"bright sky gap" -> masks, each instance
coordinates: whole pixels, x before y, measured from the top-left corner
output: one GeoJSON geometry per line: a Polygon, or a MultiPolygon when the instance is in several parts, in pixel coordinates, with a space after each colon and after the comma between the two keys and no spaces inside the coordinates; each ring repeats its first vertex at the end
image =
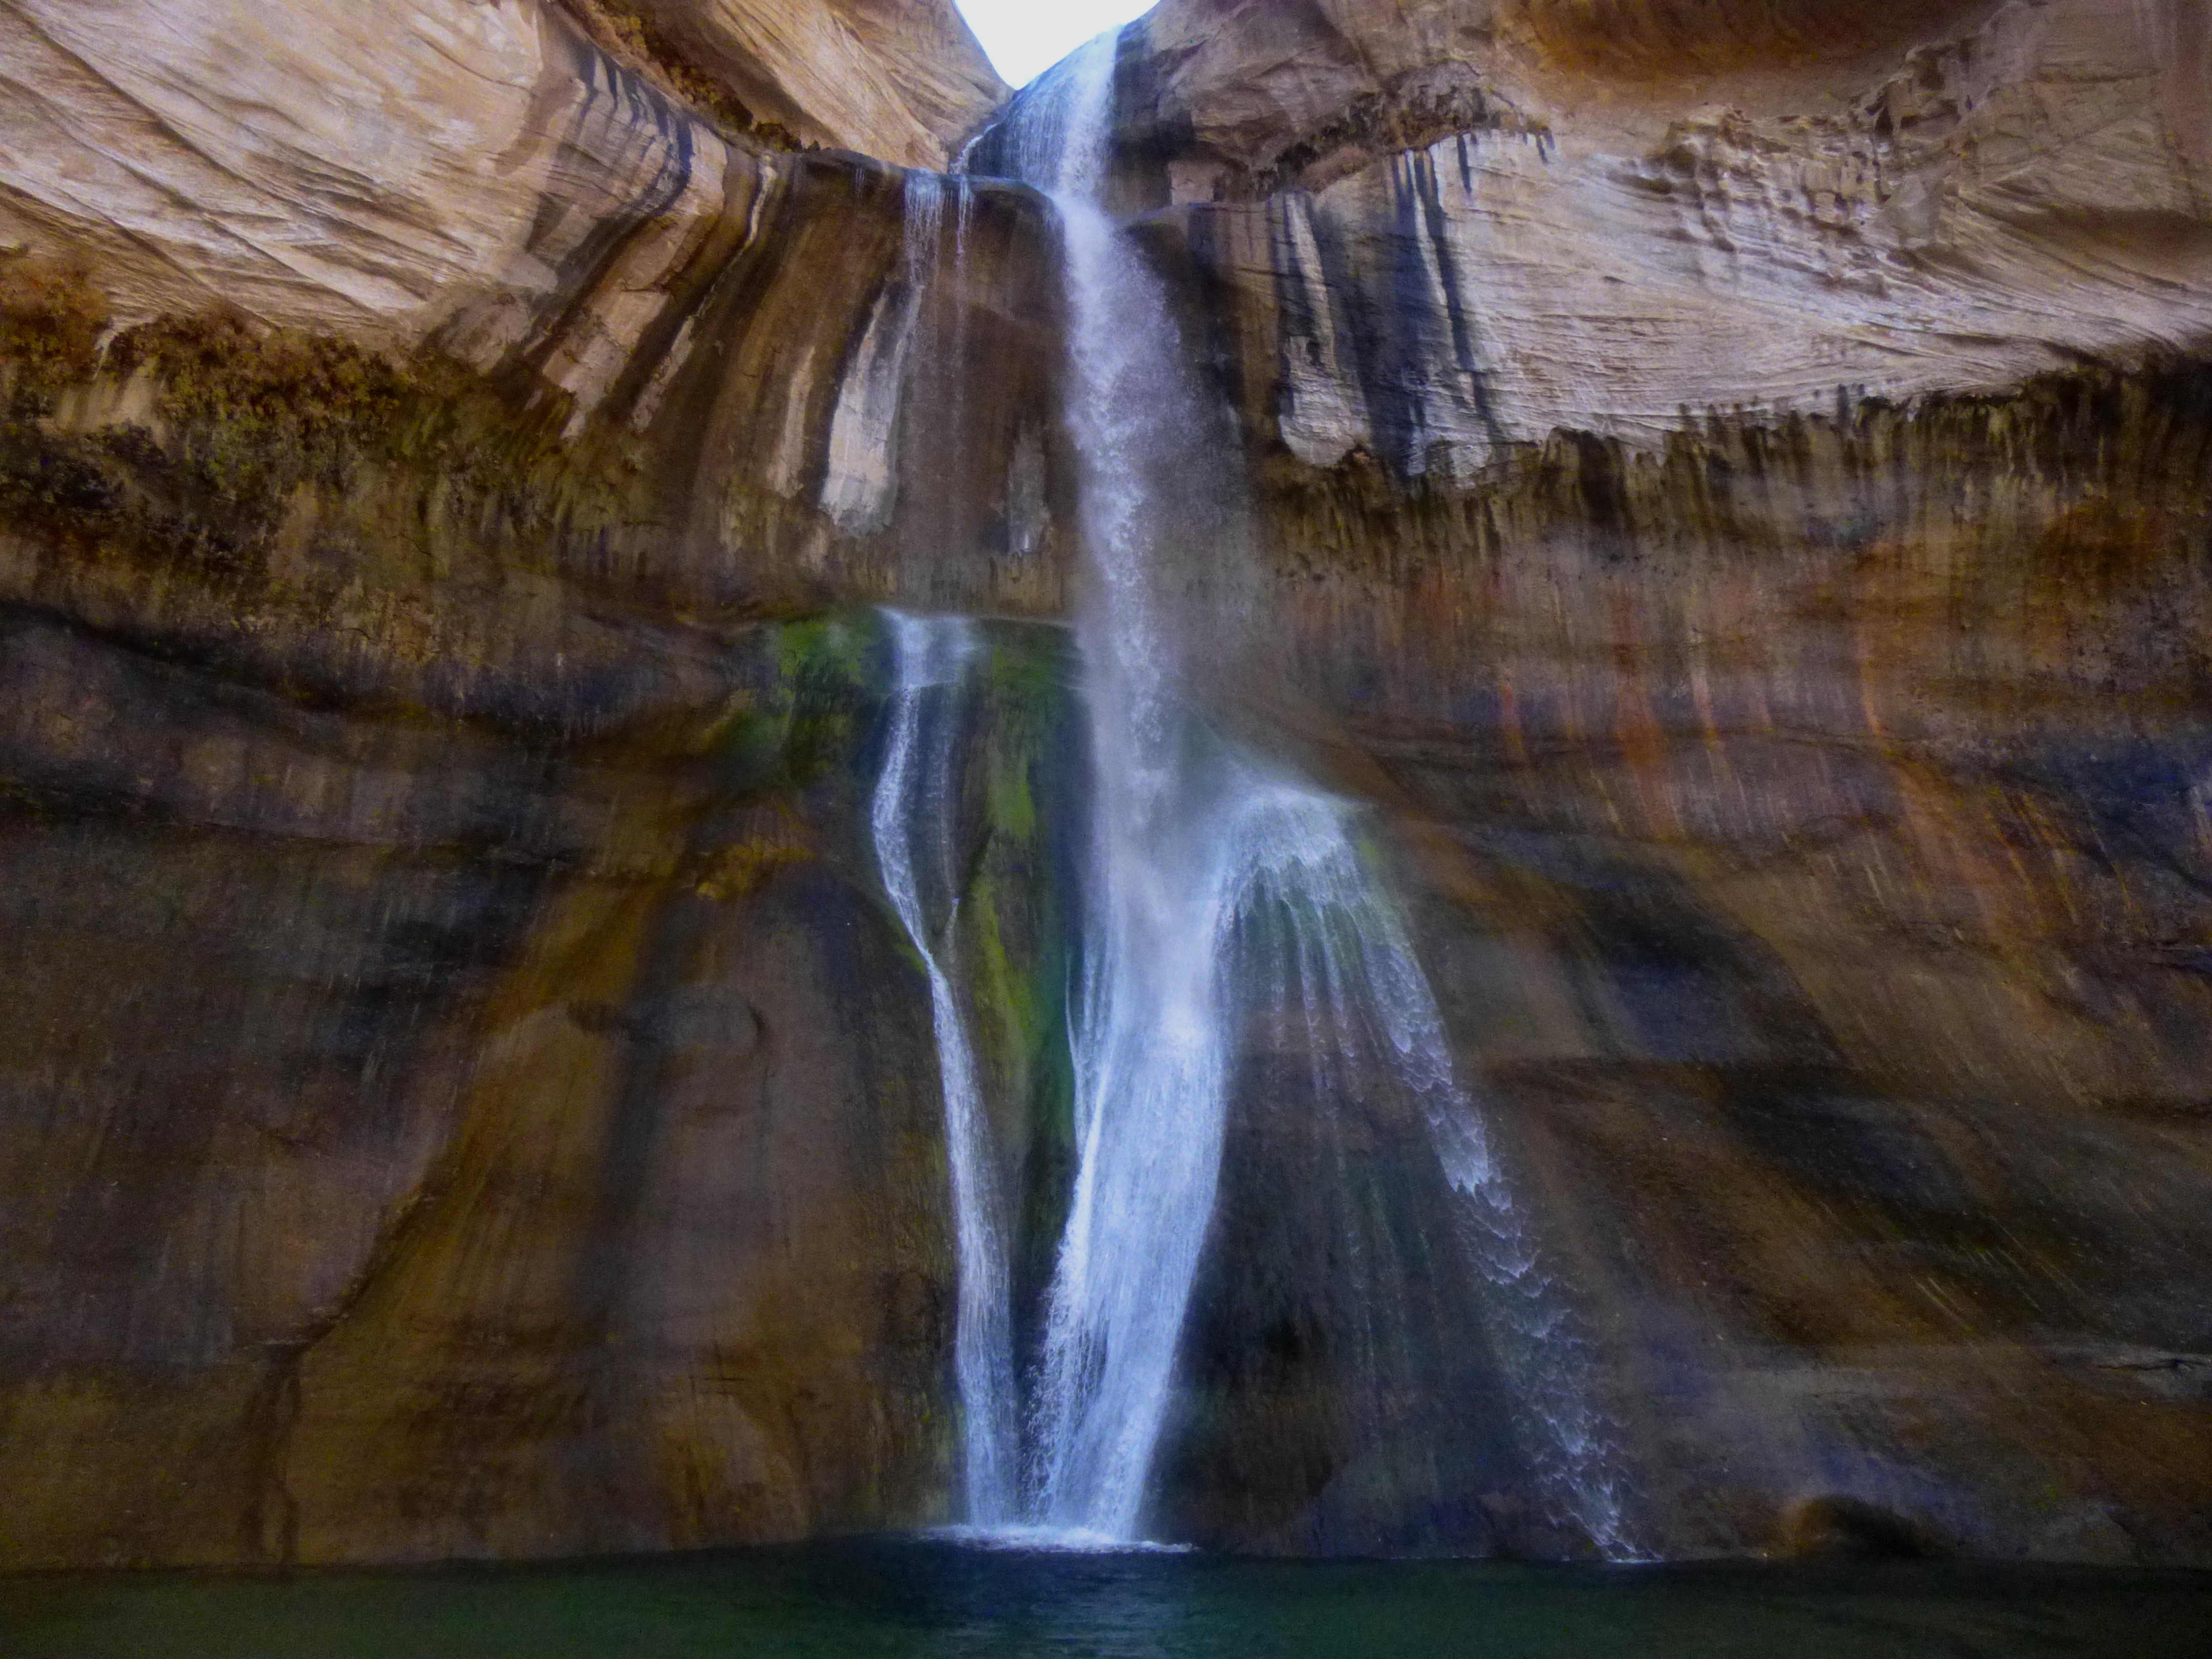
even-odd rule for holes
{"type": "Polygon", "coordinates": [[[957,5],[1004,81],[1018,88],[1097,34],[1138,17],[1152,7],[1152,0],[957,0],[957,5]]]}

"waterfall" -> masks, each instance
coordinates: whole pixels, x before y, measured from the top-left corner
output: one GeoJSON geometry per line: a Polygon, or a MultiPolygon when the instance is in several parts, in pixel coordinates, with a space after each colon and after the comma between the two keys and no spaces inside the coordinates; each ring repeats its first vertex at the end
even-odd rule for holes
{"type": "Polygon", "coordinates": [[[1106,34],[1073,55],[1018,104],[998,138],[1002,167],[1048,192],[1060,216],[1070,336],[1066,414],[1077,454],[1086,586],[1077,619],[1093,768],[1084,942],[1070,1024],[1077,1165],[1021,1437],[1016,1436],[1004,1237],[969,1041],[915,892],[911,840],[920,822],[945,835],[946,755],[922,778],[923,705],[973,648],[955,625],[898,618],[901,701],[876,808],[886,884],[928,968],[943,1054],[962,1262],[958,1354],[973,1520],[1012,1516],[1009,1466],[1023,1442],[1018,1535],[1081,1545],[1135,1540],[1218,1188],[1237,1036],[1250,1015],[1303,1025],[1321,1099],[1344,1098],[1363,1076],[1388,1075],[1418,1100],[1447,1177],[1464,1200],[1467,1248],[1492,1295],[1492,1345],[1518,1399],[1516,1435],[1552,1504],[1609,1554],[1624,1553],[1619,1492],[1601,1422],[1581,1386],[1585,1350],[1571,1311],[1544,1271],[1474,1103],[1456,1081],[1443,1022],[1394,897],[1361,842],[1358,808],[1250,754],[1209,725],[1194,706],[1194,623],[1214,665],[1237,659],[1239,606],[1224,588],[1250,564],[1241,465],[1221,410],[1193,381],[1165,289],[1104,207],[1116,34],[1106,34]]]}
{"type": "Polygon", "coordinates": [[[1294,1037],[1312,1058],[1315,1099],[1347,1098],[1367,1079],[1392,1075],[1419,1106],[1447,1179],[1463,1201],[1464,1241],[1490,1295],[1486,1332],[1512,1395],[1516,1440],[1557,1519],[1572,1522],[1610,1559],[1630,1557],[1618,1468],[1605,1425],[1581,1383],[1589,1357],[1575,1315],[1547,1274],[1474,1101],[1457,1079],[1442,1017],[1399,906],[1359,851],[1356,808],[1292,783],[1260,781],[1244,791],[1244,817],[1227,832],[1245,846],[1249,873],[1238,908],[1239,930],[1224,968],[1243,1003],[1294,1037]]]}
{"type": "Polygon", "coordinates": [[[1228,457],[1189,447],[1208,424],[1166,317],[1167,296],[1097,202],[1115,46],[1111,33],[1083,48],[1056,73],[1058,95],[1032,101],[1032,125],[1016,131],[1021,172],[1051,192],[1061,219],[1071,334],[1068,409],[1079,466],[1081,529],[1090,568],[1079,626],[1094,760],[1092,856],[1085,902],[1085,945],[1072,1034],[1077,1174],[1048,1301],[1033,1407],[1028,1501],[1036,1523],[1073,1536],[1124,1540],[1135,1536],[1218,1176],[1230,1056],[1217,998],[1219,935],[1233,904],[1235,849],[1214,832],[1177,691],[1182,678],[1164,582],[1176,551],[1165,538],[1192,532],[1170,508],[1194,484],[1218,490],[1228,457]]]}
{"type": "Polygon", "coordinates": [[[872,839],[885,890],[925,969],[929,987],[945,1109],[958,1266],[954,1370],[962,1406],[962,1444],[967,1518],[973,1526],[1001,1526],[1015,1518],[1017,1422],[1005,1213],[975,1050],[951,969],[960,902],[957,775],[965,686],[981,644],[978,626],[966,617],[923,618],[885,611],[894,672],[889,738],[872,807],[872,839]]]}

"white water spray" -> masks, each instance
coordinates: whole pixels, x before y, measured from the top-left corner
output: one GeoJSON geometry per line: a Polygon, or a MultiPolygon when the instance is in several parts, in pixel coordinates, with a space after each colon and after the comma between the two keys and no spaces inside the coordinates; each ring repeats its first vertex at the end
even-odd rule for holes
{"type": "Polygon", "coordinates": [[[1067,61],[1054,96],[1035,100],[1013,137],[1022,174],[1051,191],[1062,222],[1073,376],[1067,403],[1077,455],[1089,586],[1079,623],[1094,757],[1093,824],[1084,963],[1072,1027],[1078,1170],[1049,1299],[1033,1407],[1029,1500],[1034,1522],[1074,1534],[1122,1540],[1136,1536],[1190,1296],[1218,1186],[1230,1058],[1216,996],[1220,937],[1233,911],[1232,849],[1212,830],[1176,694],[1182,678],[1164,582],[1193,526],[1170,524],[1176,491],[1216,457],[1189,453],[1208,422],[1186,374],[1163,290],[1099,204],[1115,40],[1107,34],[1067,61]]]}
{"type": "Polygon", "coordinates": [[[1259,806],[1229,830],[1252,846],[1237,940],[1224,970],[1243,1007],[1273,1024],[1279,1046],[1288,1037],[1310,1057],[1316,1101],[1350,1100],[1391,1079],[1418,1103],[1449,1182],[1464,1201],[1462,1237],[1487,1290],[1486,1333],[1512,1396],[1516,1438],[1555,1520],[1576,1525],[1607,1559],[1628,1559],[1620,1480],[1609,1437],[1582,1382],[1589,1357],[1573,1312],[1547,1274],[1474,1103],[1457,1080],[1443,1021],[1397,902],[1360,850],[1358,808],[1294,784],[1259,784],[1247,796],[1259,806]]]}

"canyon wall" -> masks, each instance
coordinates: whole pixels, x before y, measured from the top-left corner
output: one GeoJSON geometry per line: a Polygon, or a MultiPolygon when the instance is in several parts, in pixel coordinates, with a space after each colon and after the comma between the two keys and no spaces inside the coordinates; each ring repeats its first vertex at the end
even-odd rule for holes
{"type": "MultiPolygon", "coordinates": [[[[2202,1559],[2212,1468],[2212,1334],[2200,1272],[2212,1151],[2207,1109],[2207,556],[2212,556],[2212,198],[2203,21],[2194,8],[2138,4],[1279,6],[1168,0],[1123,41],[1119,191],[1188,295],[1184,328],[1243,418],[1255,493],[1266,660],[1227,675],[1257,729],[1396,821],[1449,1021],[1594,1324],[1594,1356],[1649,1548],[1916,1548],[2109,1559],[2202,1559]]],[[[1401,1491],[1365,1544],[1403,1549],[1485,1531],[1422,1504],[1413,1439],[1340,1380],[1358,1328],[1325,1285],[1306,1300],[1223,1291],[1198,1316],[1194,1389],[1211,1403],[1178,1488],[1199,1530],[1259,1548],[1314,1548],[1376,1480],[1401,1491]],[[1333,1414],[1298,1412],[1318,1376],[1343,1390],[1333,1414]]],[[[1282,1176],[1239,1204],[1233,1164],[1224,1234],[1265,1229],[1282,1176]]],[[[1346,1103],[1333,1136],[1387,1146],[1373,1109],[1346,1103]]]]}
{"type": "MultiPolygon", "coordinates": [[[[953,1502],[950,1212],[927,992],[864,843],[884,679],[872,603],[1000,617],[961,782],[968,958],[1035,1299],[1066,1182],[1065,997],[1080,763],[1061,619],[1077,598],[1050,212],[1024,189],[935,177],[999,93],[945,5],[413,0],[374,8],[0,3],[0,939],[21,1006],[0,1050],[0,1454],[4,1565],[422,1559],[688,1547],[949,1519],[953,1502]]],[[[1238,726],[1374,808],[1465,1069],[1581,1309],[1643,1539],[1655,1553],[1896,1548],[2103,1560],[2212,1561],[2212,1365],[2208,592],[2212,577],[2212,74],[2202,11],[2181,0],[1863,5],[1686,0],[1169,0],[1121,43],[1119,188],[1245,441],[1267,660],[1223,665],[1217,691],[1238,726]]],[[[1569,1548],[1495,1480],[1499,1400],[1426,1139],[1388,1099],[1297,1103],[1291,1048],[1246,1077],[1158,1494],[1164,1531],[1261,1551],[1569,1548]]]]}
{"type": "MultiPolygon", "coordinates": [[[[780,1537],[945,1513],[951,1261],[927,1002],[852,819],[873,757],[879,641],[823,611],[874,597],[1018,614],[1057,612],[1066,577],[1051,547],[1054,289],[1038,203],[762,134],[693,105],[550,7],[454,4],[291,9],[279,31],[248,8],[9,6],[0,15],[7,167],[0,193],[0,607],[9,976],[27,1000],[5,1055],[4,1559],[18,1565],[548,1554],[780,1537]]],[[[1049,772],[1056,632],[1006,647],[1022,707],[978,789],[1018,813],[1031,764],[1049,772]]],[[[1000,1072],[1027,1075],[1024,916],[1050,904],[1048,883],[1004,907],[1000,1072]]],[[[830,138],[952,118],[886,94],[830,138]]],[[[862,10],[894,34],[951,13],[862,10]]],[[[1033,811],[999,841],[1024,857],[1033,811]]]]}

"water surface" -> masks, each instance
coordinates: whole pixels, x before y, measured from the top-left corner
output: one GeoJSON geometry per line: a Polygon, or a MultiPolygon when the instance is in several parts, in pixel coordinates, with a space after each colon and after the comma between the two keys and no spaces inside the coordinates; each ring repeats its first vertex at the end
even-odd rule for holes
{"type": "Polygon", "coordinates": [[[74,1576],[0,1580],[0,1655],[8,1659],[1933,1659],[1978,1656],[2110,1656],[2112,1659],[2203,1659],[2212,1653],[2212,1576],[1902,1565],[1655,1568],[1545,1567],[1491,1563],[1329,1564],[1233,1561],[1194,1556],[1035,1554],[909,1541],[869,1541],[764,1552],[547,1566],[273,1577],[74,1576]]]}

